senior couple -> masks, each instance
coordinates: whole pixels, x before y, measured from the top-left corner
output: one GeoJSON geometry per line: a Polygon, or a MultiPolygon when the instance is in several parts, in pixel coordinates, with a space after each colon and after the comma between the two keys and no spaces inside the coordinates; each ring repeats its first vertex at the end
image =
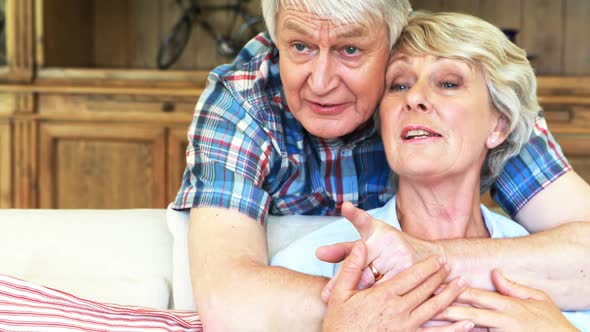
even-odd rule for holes
{"type": "Polygon", "coordinates": [[[2,275],[0,319],[10,330],[191,331],[454,331],[481,330],[506,331],[590,331],[590,259],[590,186],[575,173],[549,133],[537,102],[535,77],[523,51],[506,40],[498,29],[476,18],[458,14],[411,13],[408,0],[261,0],[268,33],[259,35],[245,46],[233,63],[220,66],[210,73],[207,87],[198,101],[189,134],[186,169],[174,208],[191,210],[189,235],[192,281],[198,314],[99,304],[2,275]],[[298,240],[269,260],[263,225],[268,214],[341,215],[345,217],[298,240]],[[490,188],[497,203],[519,223],[500,216],[480,205],[480,193],[490,188]]]}
{"type": "Polygon", "coordinates": [[[507,41],[499,30],[481,20],[457,14],[412,14],[407,0],[338,1],[334,0],[261,0],[268,32],[253,39],[232,63],[213,69],[190,126],[186,170],[174,209],[190,209],[190,258],[194,296],[205,331],[242,331],[321,330],[389,330],[462,331],[477,328],[507,331],[576,330],[559,310],[571,311],[571,321],[583,329],[584,310],[590,308],[589,251],[590,187],[572,169],[548,131],[537,102],[535,77],[523,51],[507,41]],[[343,215],[350,221],[337,222],[297,242],[269,262],[263,224],[268,214],[343,215]],[[480,205],[480,193],[489,188],[498,204],[521,225],[492,213],[480,205]],[[331,244],[315,253],[324,261],[335,262],[346,259],[332,280],[336,268],[313,257],[317,246],[331,244]],[[372,119],[379,107],[380,126],[372,119]]]}

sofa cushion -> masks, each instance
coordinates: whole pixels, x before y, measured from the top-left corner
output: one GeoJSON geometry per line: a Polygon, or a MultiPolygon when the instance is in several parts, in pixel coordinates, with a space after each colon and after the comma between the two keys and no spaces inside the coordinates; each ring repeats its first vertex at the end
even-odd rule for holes
{"type": "MultiPolygon", "coordinates": [[[[169,205],[166,218],[169,230],[172,235],[173,241],[172,251],[173,259],[173,270],[172,274],[173,282],[172,293],[174,309],[179,310],[195,310],[196,308],[193,297],[192,287],[190,277],[188,246],[189,210],[179,211],[173,210],[169,205]]],[[[333,221],[340,218],[336,217],[312,216],[297,216],[269,216],[265,225],[268,242],[269,258],[295,240],[308,233],[328,224],[333,221]]]]}
{"type": "Polygon", "coordinates": [[[77,296],[101,302],[141,306],[163,309],[169,308],[170,297],[171,269],[171,238],[166,226],[164,209],[92,210],[18,210],[0,210],[0,251],[4,253],[0,259],[0,273],[12,276],[71,293],[77,296]]]}

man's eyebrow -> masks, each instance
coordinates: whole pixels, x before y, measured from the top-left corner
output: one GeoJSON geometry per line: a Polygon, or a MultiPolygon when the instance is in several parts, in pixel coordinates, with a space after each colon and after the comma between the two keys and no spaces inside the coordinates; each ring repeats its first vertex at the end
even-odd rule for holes
{"type": "MultiPolygon", "coordinates": [[[[361,26],[356,26],[358,27],[337,29],[336,36],[338,38],[356,38],[368,36],[369,32],[368,28],[361,26]]],[[[312,36],[313,32],[292,21],[286,21],[285,24],[285,29],[307,36],[312,36]]]]}
{"type": "Polygon", "coordinates": [[[368,30],[366,27],[360,27],[358,26],[351,29],[346,29],[343,31],[337,33],[336,36],[339,38],[352,38],[365,37],[369,35],[368,30]]]}
{"type": "Polygon", "coordinates": [[[313,34],[298,24],[292,21],[288,21],[286,22],[285,23],[285,28],[286,30],[290,30],[303,35],[307,36],[311,36],[313,34]]]}

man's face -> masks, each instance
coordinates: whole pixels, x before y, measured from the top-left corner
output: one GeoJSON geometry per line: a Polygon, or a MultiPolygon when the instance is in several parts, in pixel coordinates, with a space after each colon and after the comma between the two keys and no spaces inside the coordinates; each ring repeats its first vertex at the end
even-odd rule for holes
{"type": "Polygon", "coordinates": [[[280,54],[280,73],[288,106],[295,118],[313,135],[324,138],[336,138],[350,133],[366,122],[373,114],[382,95],[384,87],[385,71],[389,55],[387,31],[386,26],[376,26],[369,22],[365,24],[348,24],[336,23],[295,7],[284,7],[278,12],[277,29],[277,44],[280,54]]]}

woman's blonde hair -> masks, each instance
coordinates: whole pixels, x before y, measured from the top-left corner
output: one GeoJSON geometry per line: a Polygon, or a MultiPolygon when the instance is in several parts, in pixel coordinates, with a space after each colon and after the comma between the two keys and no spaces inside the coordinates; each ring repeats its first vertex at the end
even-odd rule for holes
{"type": "Polygon", "coordinates": [[[470,15],[457,13],[440,13],[414,12],[394,46],[392,52],[403,51],[412,54],[427,54],[447,58],[459,59],[482,70],[493,107],[508,121],[508,137],[503,143],[488,152],[481,173],[481,192],[485,192],[491,185],[509,159],[520,152],[521,148],[528,142],[537,116],[541,110],[536,93],[536,80],[534,72],[526,56],[526,52],[514,44],[495,26],[479,18],[470,15]]]}
{"type": "Polygon", "coordinates": [[[347,23],[384,24],[388,29],[389,46],[391,47],[399,35],[407,21],[411,8],[410,4],[408,0],[261,0],[262,11],[266,26],[272,39],[276,42],[277,24],[277,14],[282,7],[289,6],[299,7],[309,13],[338,22],[347,23]]]}

